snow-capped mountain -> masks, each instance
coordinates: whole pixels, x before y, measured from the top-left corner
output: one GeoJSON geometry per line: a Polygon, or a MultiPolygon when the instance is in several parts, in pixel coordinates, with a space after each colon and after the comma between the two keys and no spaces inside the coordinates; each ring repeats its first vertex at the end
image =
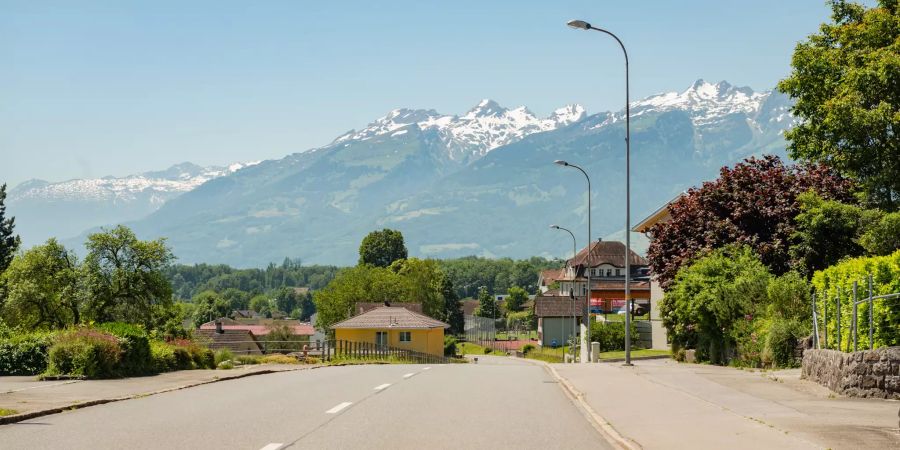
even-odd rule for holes
{"type": "Polygon", "coordinates": [[[724,81],[713,84],[698,78],[687,90],[680,92],[671,92],[654,95],[632,103],[632,111],[633,117],[648,112],[662,112],[677,109],[689,112],[695,124],[700,125],[706,124],[724,116],[736,113],[752,113],[759,110],[762,103],[768,95],[768,92],[758,93],[747,87],[736,87],[724,81]]]}
{"type": "Polygon", "coordinates": [[[18,227],[27,245],[38,243],[51,236],[64,237],[74,236],[88,228],[140,218],[154,211],[167,201],[193,189],[210,180],[230,174],[258,162],[237,163],[222,167],[217,166],[203,167],[190,163],[181,163],[164,170],[120,177],[111,176],[89,179],[78,179],[56,182],[32,179],[19,184],[8,192],[9,209],[15,214],[18,227]]]}
{"type": "Polygon", "coordinates": [[[352,141],[362,141],[387,134],[399,136],[407,132],[409,127],[415,126],[422,130],[434,130],[447,148],[448,156],[451,160],[464,163],[479,158],[491,150],[517,141],[533,133],[548,131],[569,125],[586,117],[585,109],[581,105],[573,104],[557,109],[547,118],[538,118],[524,106],[508,109],[489,99],[485,99],[461,116],[440,114],[434,110],[416,109],[396,109],[371,123],[365,128],[359,131],[353,130],[337,138],[331,145],[335,145],[352,141]]]}

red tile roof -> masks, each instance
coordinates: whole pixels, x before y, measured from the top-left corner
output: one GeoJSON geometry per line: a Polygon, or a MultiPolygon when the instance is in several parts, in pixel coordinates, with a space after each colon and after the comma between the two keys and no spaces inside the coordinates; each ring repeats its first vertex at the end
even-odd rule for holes
{"type": "MultiPolygon", "coordinates": [[[[625,262],[625,246],[622,242],[614,241],[601,241],[599,242],[592,242],[590,248],[590,267],[595,267],[602,264],[609,264],[615,267],[624,268],[625,262]]],[[[579,251],[575,258],[568,260],[568,265],[584,266],[588,263],[587,247],[579,251]]],[[[630,258],[631,267],[648,266],[648,261],[633,251],[629,252],[630,258]]]]}
{"type": "Polygon", "coordinates": [[[382,306],[333,325],[333,329],[361,328],[365,329],[374,328],[422,329],[443,328],[448,328],[451,326],[443,322],[421,314],[414,312],[402,307],[388,307],[382,306]]]}
{"type": "MultiPolygon", "coordinates": [[[[269,324],[236,324],[223,321],[222,330],[245,330],[251,332],[256,336],[264,336],[269,334],[274,326],[286,326],[291,329],[294,335],[306,335],[310,336],[316,333],[311,324],[294,321],[290,324],[277,323],[269,324]]],[[[201,325],[199,330],[215,330],[215,320],[201,325]]]]}

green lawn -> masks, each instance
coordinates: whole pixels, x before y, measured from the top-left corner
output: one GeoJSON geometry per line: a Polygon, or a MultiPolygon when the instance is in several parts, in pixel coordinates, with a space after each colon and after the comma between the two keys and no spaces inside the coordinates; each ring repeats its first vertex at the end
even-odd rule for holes
{"type": "Polygon", "coordinates": [[[519,333],[513,332],[497,332],[496,336],[498,340],[508,340],[508,336],[515,340],[520,340],[537,339],[537,330],[532,330],[530,331],[524,331],[519,333]]]}
{"type": "MultiPolygon", "coordinates": [[[[540,360],[553,363],[558,363],[563,361],[563,354],[569,351],[568,347],[562,347],[555,349],[549,348],[542,349],[536,349],[528,354],[527,358],[540,360]]],[[[665,356],[671,355],[668,350],[640,349],[636,349],[631,352],[632,359],[638,359],[650,357],[665,356]]],[[[610,351],[608,352],[601,352],[598,357],[601,360],[624,359],[625,355],[625,351],[610,351]]]]}
{"type": "MultiPolygon", "coordinates": [[[[649,357],[664,356],[670,355],[670,350],[644,349],[639,349],[637,350],[632,350],[631,355],[632,359],[637,359],[649,357]]],[[[625,351],[611,351],[609,352],[603,352],[599,354],[599,359],[603,360],[610,359],[625,359],[625,351]]]]}
{"type": "MultiPolygon", "coordinates": [[[[485,354],[485,347],[473,343],[467,342],[457,343],[457,354],[461,356],[468,355],[481,355],[485,354]]],[[[498,353],[492,352],[486,354],[492,354],[505,355],[505,352],[496,352],[498,353]]]]}
{"type": "MultiPolygon", "coordinates": [[[[600,314],[605,317],[607,321],[612,322],[625,322],[625,314],[600,314]]],[[[632,320],[649,320],[649,313],[645,314],[646,315],[632,317],[632,320]]]]}

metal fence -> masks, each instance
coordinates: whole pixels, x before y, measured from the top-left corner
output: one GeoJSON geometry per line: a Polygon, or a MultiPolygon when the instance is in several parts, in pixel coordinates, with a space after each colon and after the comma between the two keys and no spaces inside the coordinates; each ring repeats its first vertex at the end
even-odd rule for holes
{"type": "Polygon", "coordinates": [[[874,348],[874,330],[875,302],[900,302],[900,292],[878,295],[874,295],[873,284],[873,277],[870,273],[866,278],[867,288],[867,293],[864,297],[859,295],[859,282],[854,280],[851,293],[845,294],[839,287],[832,293],[812,293],[813,345],[817,348],[833,349],[846,352],[855,351],[859,350],[859,339],[860,305],[867,305],[862,312],[862,320],[867,323],[867,343],[870,350],[874,348]],[[842,299],[846,296],[851,303],[852,312],[848,326],[846,342],[844,344],[844,327],[842,327],[842,299]],[[832,313],[834,325],[832,329],[832,339],[829,339],[829,325],[828,314],[830,309],[832,313]],[[822,309],[822,326],[820,331],[819,322],[819,301],[822,309]]]}
{"type": "Polygon", "coordinates": [[[359,342],[344,340],[330,340],[324,342],[322,357],[327,361],[345,359],[357,359],[373,361],[392,361],[425,364],[441,364],[450,362],[449,358],[432,354],[367,342],[359,342]]]}

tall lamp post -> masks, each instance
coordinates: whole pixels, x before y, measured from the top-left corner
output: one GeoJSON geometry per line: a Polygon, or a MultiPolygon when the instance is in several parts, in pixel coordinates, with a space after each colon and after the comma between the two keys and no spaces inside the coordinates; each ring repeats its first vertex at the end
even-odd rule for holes
{"type": "MultiPolygon", "coordinates": [[[[570,341],[573,348],[572,349],[573,363],[575,354],[574,351],[575,337],[577,322],[574,304],[576,296],[572,295],[573,306],[572,311],[573,326],[572,331],[572,337],[570,341]]],[[[566,228],[555,225],[551,225],[550,228],[553,229],[562,230],[568,232],[572,238],[573,246],[573,256],[572,260],[574,265],[574,260],[577,255],[577,246],[576,239],[572,231],[566,228]]]]}
{"type": "Polygon", "coordinates": [[[630,284],[631,279],[630,264],[630,234],[631,230],[630,221],[630,100],[628,55],[625,47],[621,40],[613,33],[604,29],[593,27],[590,23],[580,20],[571,20],[566,24],[570,27],[577,29],[598,31],[606,34],[615,39],[622,49],[625,59],[625,77],[626,99],[625,105],[626,117],[626,217],[625,232],[626,240],[625,263],[625,305],[626,309],[625,320],[625,366],[631,366],[631,337],[630,333],[631,315],[631,307],[630,284]]]}
{"type": "Polygon", "coordinates": [[[587,173],[580,167],[562,160],[556,160],[554,163],[561,166],[574,168],[580,171],[585,177],[587,181],[587,199],[588,203],[587,216],[588,235],[587,240],[588,244],[586,261],[587,271],[586,281],[587,285],[581,328],[581,349],[580,354],[581,362],[586,364],[590,362],[590,347],[588,338],[590,326],[590,308],[591,286],[591,269],[590,265],[591,247],[591,186],[590,179],[587,173]]]}

